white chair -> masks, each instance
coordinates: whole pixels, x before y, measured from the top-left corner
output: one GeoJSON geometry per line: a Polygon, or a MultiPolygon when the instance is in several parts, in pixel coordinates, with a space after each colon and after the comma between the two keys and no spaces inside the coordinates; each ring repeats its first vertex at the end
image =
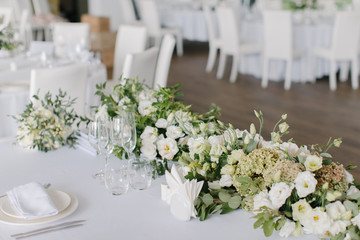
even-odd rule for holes
{"type": "Polygon", "coordinates": [[[38,15],[47,15],[51,14],[50,7],[48,0],[32,0],[35,14],[38,15]]]}
{"type": "Polygon", "coordinates": [[[271,59],[278,60],[282,60],[286,61],[286,69],[284,87],[287,90],[289,90],[291,85],[292,67],[292,63],[293,59],[297,58],[301,58],[302,62],[302,72],[301,76],[302,82],[305,82],[305,76],[304,72],[305,63],[305,59],[303,55],[303,51],[298,49],[294,49],[293,44],[292,21],[292,15],[290,11],[263,11],[264,27],[264,45],[263,66],[262,87],[264,88],[268,86],[268,80],[269,62],[271,59]]]}
{"type": "Polygon", "coordinates": [[[176,47],[178,56],[183,56],[183,44],[182,33],[180,28],[165,28],[161,27],[161,25],[157,8],[155,0],[138,0],[138,4],[142,21],[147,28],[149,36],[155,40],[155,46],[159,46],[161,39],[164,34],[173,34],[176,38],[176,47]]]}
{"type": "Polygon", "coordinates": [[[158,58],[155,75],[154,88],[154,89],[158,89],[161,87],[166,87],[167,83],[169,70],[173,52],[174,50],[175,43],[175,39],[172,35],[168,34],[166,34],[163,38],[161,43],[160,52],[158,58]]]}
{"type": "Polygon", "coordinates": [[[75,103],[73,107],[77,114],[84,116],[86,111],[85,110],[86,89],[87,83],[87,75],[88,69],[87,65],[83,64],[76,64],[67,66],[55,68],[39,69],[34,69],[31,71],[30,92],[30,99],[34,95],[39,91],[38,97],[39,96],[41,100],[48,91],[54,96],[58,94],[60,89],[67,92],[68,96],[72,98],[77,98],[75,103]]]}
{"type": "Polygon", "coordinates": [[[208,72],[212,71],[213,68],[216,60],[217,52],[220,49],[221,45],[221,40],[217,33],[217,25],[215,20],[213,16],[214,15],[209,5],[205,4],[203,6],[203,10],[207,27],[208,31],[209,43],[209,54],[206,67],[206,71],[208,72]]]}
{"type": "Polygon", "coordinates": [[[89,40],[90,28],[87,23],[53,23],[53,39],[55,46],[56,55],[60,56],[63,55],[64,47],[71,46],[79,46],[83,49],[89,49],[89,40]]]}
{"type": "Polygon", "coordinates": [[[332,39],[332,44],[330,48],[314,48],[313,71],[313,81],[315,81],[316,58],[324,58],[330,61],[330,78],[329,84],[332,91],[336,90],[337,86],[336,81],[337,61],[345,62],[350,61],[351,63],[351,83],[353,89],[358,89],[359,81],[358,82],[359,66],[358,53],[359,49],[360,33],[360,12],[338,12],[336,16],[332,39]]]}
{"type": "Polygon", "coordinates": [[[216,13],[218,21],[219,26],[220,36],[222,43],[220,51],[220,57],[218,70],[217,74],[217,78],[220,79],[223,77],[226,63],[226,58],[228,55],[233,56],[232,69],[231,68],[230,82],[235,82],[238,73],[238,69],[240,61],[240,57],[251,54],[260,54],[262,50],[262,46],[254,44],[241,43],[240,40],[239,29],[236,18],[235,13],[232,8],[220,6],[216,8],[216,13]]]}
{"type": "Polygon", "coordinates": [[[126,24],[138,24],[139,22],[136,18],[134,6],[132,0],[119,0],[121,9],[122,16],[125,23],[126,24]]]}
{"type": "Polygon", "coordinates": [[[0,7],[0,30],[1,30],[7,27],[10,23],[12,15],[12,9],[9,7],[0,7]]]}
{"type": "Polygon", "coordinates": [[[121,25],[118,30],[116,40],[113,69],[113,79],[116,80],[122,75],[124,61],[127,54],[132,53],[138,53],[144,51],[146,46],[147,34],[146,28],[142,26],[121,25]]]}
{"type": "Polygon", "coordinates": [[[143,81],[148,86],[152,88],[154,83],[154,78],[157,59],[159,51],[158,47],[153,47],[142,52],[138,53],[127,54],[125,59],[122,76],[124,79],[129,78],[136,78],[141,81],[143,81]]]}

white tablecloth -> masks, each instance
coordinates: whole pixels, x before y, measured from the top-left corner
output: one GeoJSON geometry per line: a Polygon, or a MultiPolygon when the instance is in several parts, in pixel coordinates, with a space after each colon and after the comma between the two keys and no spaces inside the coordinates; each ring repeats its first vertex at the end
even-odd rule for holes
{"type": "MultiPolygon", "coordinates": [[[[17,127],[16,121],[8,115],[15,115],[20,113],[24,110],[25,106],[29,101],[29,89],[21,89],[0,92],[0,138],[11,136],[15,136],[17,127]]],[[[4,84],[23,83],[30,83],[30,75],[31,69],[40,67],[39,60],[35,58],[31,59],[26,59],[23,57],[13,57],[15,58],[0,59],[0,85],[4,84]],[[10,63],[17,63],[17,70],[13,72],[10,68],[10,63]]],[[[96,88],[96,84],[102,83],[107,80],[107,75],[105,66],[101,65],[95,68],[89,69],[89,75],[86,93],[86,108],[89,113],[89,107],[98,105],[100,101],[99,97],[95,96],[96,88]]],[[[66,62],[54,62],[54,67],[64,64],[66,62]]],[[[68,62],[65,64],[72,64],[68,62]]]]}
{"type": "MultiPolygon", "coordinates": [[[[253,230],[253,224],[255,220],[250,213],[240,210],[224,215],[216,215],[203,222],[196,219],[186,222],[182,222],[176,219],[171,215],[169,206],[161,200],[160,185],[164,178],[157,179],[150,189],[141,191],[130,190],[127,194],[120,196],[112,196],[102,184],[92,178],[93,174],[103,167],[104,161],[83,151],[64,148],[51,152],[45,153],[33,151],[25,151],[11,142],[0,142],[0,152],[2,153],[0,169],[0,195],[15,186],[27,183],[31,181],[37,181],[41,183],[52,183],[52,188],[67,192],[77,197],[79,201],[79,206],[76,212],[58,222],[35,226],[16,226],[0,223],[0,240],[6,240],[11,239],[9,235],[72,220],[87,219],[85,225],[81,227],[40,235],[33,238],[39,240],[100,240],[128,239],[137,240],[152,240],[167,239],[171,240],[200,239],[216,240],[223,239],[232,240],[247,239],[280,239],[279,235],[275,232],[272,237],[266,238],[261,229],[253,230]]],[[[299,239],[314,239],[316,236],[305,236],[299,239]]]]}

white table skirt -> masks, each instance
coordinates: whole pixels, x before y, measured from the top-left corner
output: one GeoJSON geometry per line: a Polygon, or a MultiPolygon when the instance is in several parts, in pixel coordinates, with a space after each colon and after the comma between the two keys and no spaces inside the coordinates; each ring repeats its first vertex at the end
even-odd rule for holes
{"type": "MultiPolygon", "coordinates": [[[[329,23],[320,23],[316,24],[293,24],[293,33],[294,47],[304,50],[306,64],[305,69],[305,77],[306,81],[311,81],[313,74],[313,49],[316,47],[329,47],[331,44],[333,24],[329,23]]],[[[259,20],[245,20],[241,25],[241,37],[245,43],[255,43],[263,45],[263,22],[259,20]]],[[[253,75],[258,78],[262,78],[262,58],[258,55],[251,55],[244,58],[244,62],[241,64],[240,73],[253,75]]],[[[276,81],[284,81],[286,65],[284,61],[271,61],[269,67],[269,80],[276,81]]],[[[318,58],[315,72],[315,76],[318,78],[329,74],[329,63],[325,60],[319,60],[318,58]]],[[[300,58],[293,61],[292,78],[292,82],[301,82],[302,68],[300,58]]]]}
{"type": "MultiPolygon", "coordinates": [[[[4,193],[13,187],[33,181],[52,184],[52,188],[67,192],[77,197],[79,204],[78,209],[71,215],[54,223],[34,226],[17,226],[0,223],[0,239],[8,240],[10,235],[73,220],[83,219],[87,220],[84,226],[37,236],[33,239],[42,240],[64,240],[86,240],[110,240],[119,239],[148,240],[169,239],[173,240],[196,239],[225,239],[230,240],[249,239],[279,239],[279,234],[275,231],[272,237],[266,238],[261,229],[253,230],[253,224],[255,220],[250,213],[240,210],[224,215],[216,215],[203,222],[193,219],[187,222],[182,222],[176,219],[171,215],[169,206],[161,200],[160,185],[164,178],[157,179],[149,190],[137,191],[130,189],[127,194],[119,196],[112,196],[102,184],[92,178],[93,174],[103,167],[104,161],[81,150],[73,150],[66,147],[52,152],[45,153],[25,150],[13,145],[11,141],[2,141],[0,145],[0,150],[2,154],[0,172],[0,194],[4,193]]],[[[308,235],[299,239],[314,239],[316,236],[308,235]]]]}
{"type": "MultiPolygon", "coordinates": [[[[0,138],[15,136],[17,128],[16,121],[8,115],[14,115],[22,113],[29,101],[29,90],[20,89],[18,90],[6,91],[0,92],[0,138]]],[[[30,83],[30,74],[32,67],[37,66],[35,61],[29,61],[24,65],[15,71],[10,71],[10,62],[15,59],[0,59],[0,67],[3,71],[0,70],[0,84],[17,83],[30,83]],[[4,70],[3,66],[7,66],[8,67],[4,70]]],[[[96,84],[103,83],[107,78],[106,69],[104,65],[100,65],[95,69],[89,70],[89,74],[88,83],[86,91],[86,113],[90,113],[90,106],[97,106],[100,102],[100,97],[95,96],[96,88],[96,84]]],[[[16,61],[19,62],[18,58],[16,61]]]]}

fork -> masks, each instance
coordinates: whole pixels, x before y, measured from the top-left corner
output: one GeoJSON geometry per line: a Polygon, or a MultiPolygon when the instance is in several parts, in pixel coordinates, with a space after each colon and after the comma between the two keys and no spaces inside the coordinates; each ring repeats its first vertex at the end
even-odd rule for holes
{"type": "MultiPolygon", "coordinates": [[[[51,186],[51,183],[45,183],[47,184],[43,184],[43,186],[46,190],[47,189],[51,186]]],[[[4,195],[0,195],[0,198],[2,198],[6,196],[8,194],[2,194],[4,195]]]]}

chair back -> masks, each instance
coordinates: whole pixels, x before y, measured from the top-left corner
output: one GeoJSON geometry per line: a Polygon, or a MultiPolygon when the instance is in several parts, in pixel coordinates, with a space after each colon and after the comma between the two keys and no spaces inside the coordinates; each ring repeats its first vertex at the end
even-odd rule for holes
{"type": "Polygon", "coordinates": [[[87,65],[83,64],[76,64],[68,66],[54,68],[40,69],[34,69],[31,71],[30,92],[30,98],[37,93],[38,89],[40,99],[42,99],[47,92],[50,92],[53,96],[58,94],[59,90],[66,91],[68,95],[72,98],[77,98],[75,103],[73,107],[77,114],[84,116],[86,111],[85,110],[85,104],[88,69],[87,65]]]}
{"type": "Polygon", "coordinates": [[[161,32],[161,25],[157,8],[156,3],[154,0],[141,0],[137,2],[139,7],[141,19],[142,21],[146,27],[149,35],[152,36],[157,36],[162,33],[161,32]]]}
{"type": "Polygon", "coordinates": [[[36,15],[46,15],[51,14],[50,7],[48,0],[31,0],[33,1],[34,11],[36,15]]]}
{"type": "Polygon", "coordinates": [[[71,46],[76,47],[74,46],[79,45],[83,48],[88,49],[89,47],[89,37],[90,29],[89,24],[85,23],[54,23],[53,26],[53,39],[55,46],[57,55],[62,55],[63,48],[67,46],[71,46]]]}
{"type": "Polygon", "coordinates": [[[174,51],[175,43],[175,37],[169,34],[165,34],[163,38],[161,43],[159,56],[158,59],[156,68],[154,85],[154,89],[158,89],[161,87],[166,87],[167,83],[169,70],[173,52],[174,51]]]}
{"type": "Polygon", "coordinates": [[[135,23],[137,19],[136,18],[134,6],[132,2],[132,0],[119,0],[121,9],[121,11],[123,19],[126,24],[130,24],[135,23]]]}
{"type": "Polygon", "coordinates": [[[19,29],[20,40],[24,43],[26,49],[28,48],[30,43],[32,39],[32,30],[29,21],[29,11],[25,9],[23,11],[22,9],[21,15],[19,29]]]}
{"type": "Polygon", "coordinates": [[[12,11],[11,7],[0,7],[0,30],[1,30],[7,27],[9,24],[11,20],[12,15],[12,11]]]}
{"type": "Polygon", "coordinates": [[[238,30],[239,32],[239,29],[237,23],[237,18],[236,18],[234,10],[232,8],[224,6],[220,6],[216,8],[216,12],[218,23],[221,41],[222,41],[222,45],[221,50],[225,53],[232,53],[236,52],[239,46],[240,40],[238,30]]]}
{"type": "Polygon", "coordinates": [[[359,49],[360,33],[360,12],[337,12],[334,28],[332,42],[333,46],[332,46],[334,53],[334,57],[338,59],[348,59],[352,58],[357,55],[359,49]]]}
{"type": "Polygon", "coordinates": [[[138,78],[138,80],[142,81],[151,88],[153,87],[156,64],[158,56],[159,50],[157,47],[153,47],[142,52],[138,53],[127,54],[125,60],[124,64],[122,78],[138,78]]]}
{"type": "Polygon", "coordinates": [[[293,46],[292,42],[292,16],[290,11],[278,11],[263,11],[264,27],[264,55],[271,58],[280,59],[287,59],[291,58],[293,46]]]}
{"type": "Polygon", "coordinates": [[[209,5],[204,4],[203,7],[203,12],[204,14],[207,27],[209,40],[210,44],[214,39],[218,38],[218,27],[216,22],[216,18],[214,18],[214,13],[209,5]]]}
{"type": "Polygon", "coordinates": [[[121,25],[118,30],[116,40],[113,69],[113,79],[116,80],[122,75],[124,61],[127,54],[132,53],[138,53],[144,51],[146,46],[147,34],[146,28],[144,26],[126,25],[121,25]]]}

